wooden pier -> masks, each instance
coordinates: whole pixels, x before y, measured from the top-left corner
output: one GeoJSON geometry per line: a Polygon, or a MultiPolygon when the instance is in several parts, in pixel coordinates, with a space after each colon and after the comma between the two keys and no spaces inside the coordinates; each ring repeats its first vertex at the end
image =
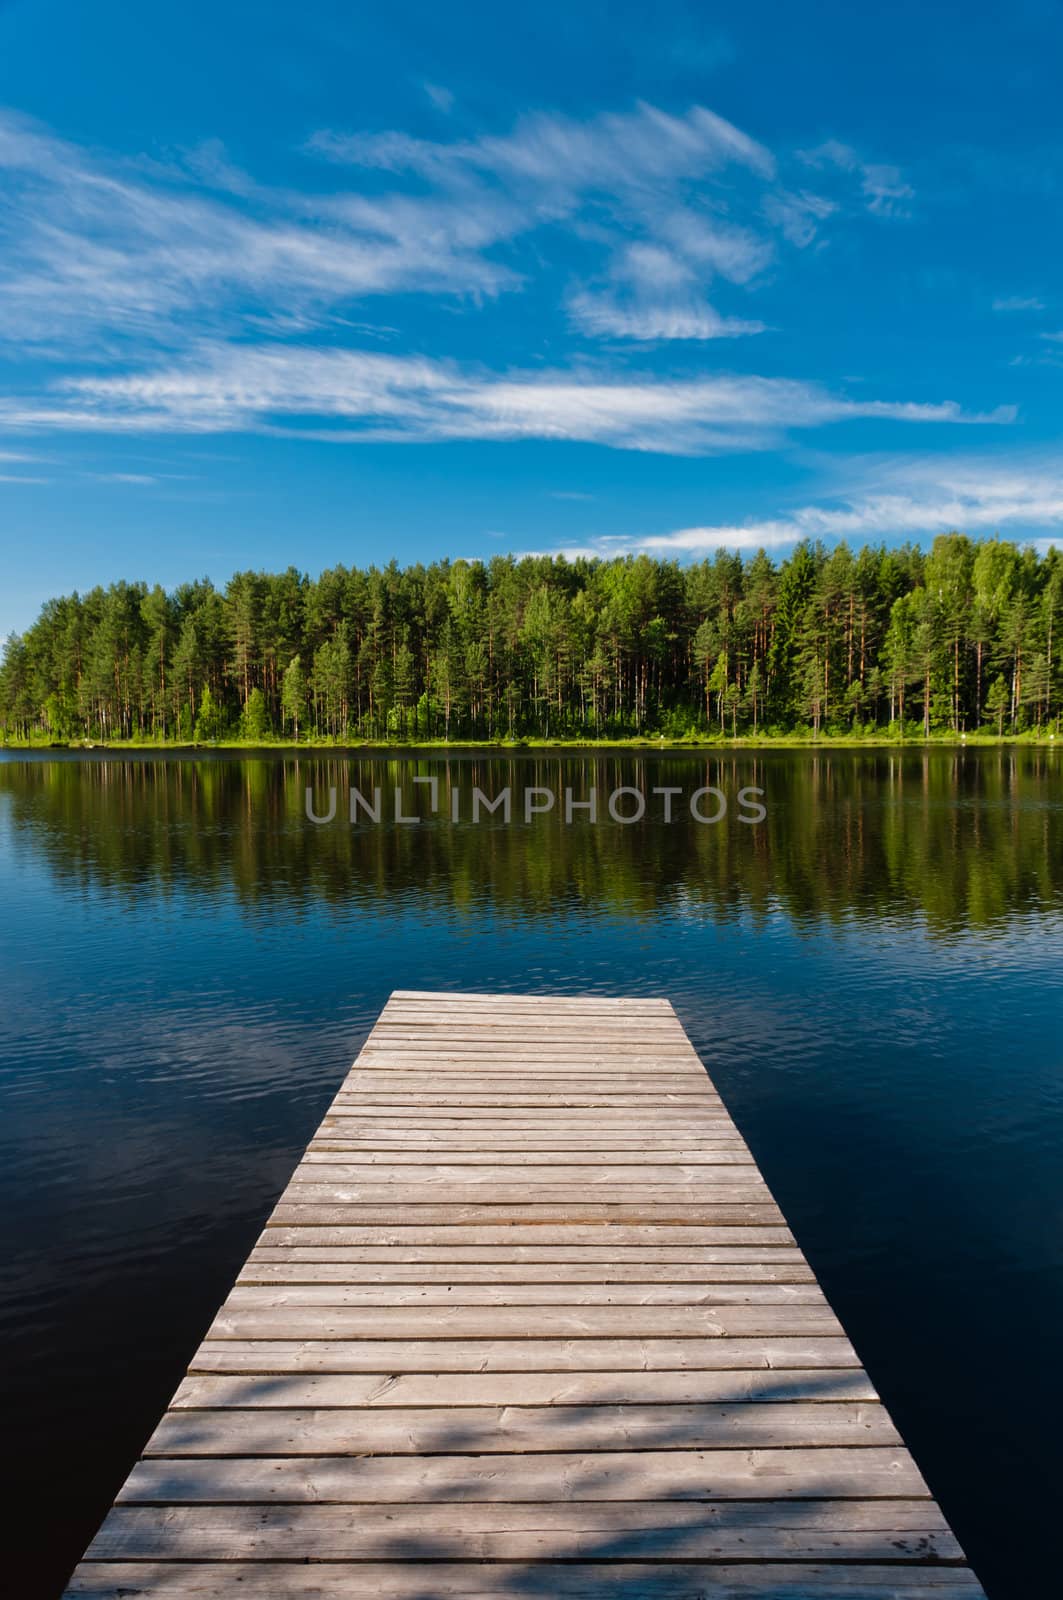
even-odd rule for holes
{"type": "Polygon", "coordinates": [[[515,1600],[915,1600],[983,1594],[670,1006],[665,1000],[394,993],[66,1592],[79,1600],[245,1596],[247,1600],[515,1600]]]}

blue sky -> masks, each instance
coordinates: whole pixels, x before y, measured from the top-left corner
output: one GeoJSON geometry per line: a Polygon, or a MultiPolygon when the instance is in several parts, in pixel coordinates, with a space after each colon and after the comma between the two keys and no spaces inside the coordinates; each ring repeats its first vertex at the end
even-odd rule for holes
{"type": "Polygon", "coordinates": [[[1049,543],[1063,524],[1063,462],[1057,440],[1063,382],[1061,11],[1051,5],[851,5],[537,5],[512,16],[496,5],[181,4],[0,0],[0,524],[3,548],[0,631],[27,626],[46,596],[126,576],[171,584],[206,573],[223,582],[233,570],[543,551],[710,553],[721,544],[784,553],[800,537],[927,541],[948,526],[1049,543]]]}

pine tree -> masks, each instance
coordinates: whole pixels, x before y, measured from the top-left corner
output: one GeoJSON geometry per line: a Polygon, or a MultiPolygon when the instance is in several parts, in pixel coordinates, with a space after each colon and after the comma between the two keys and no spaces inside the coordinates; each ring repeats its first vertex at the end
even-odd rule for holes
{"type": "Polygon", "coordinates": [[[998,736],[1002,736],[1004,718],[1008,711],[1010,700],[1010,695],[1007,682],[1003,675],[998,675],[991,684],[985,703],[985,713],[988,719],[996,720],[998,736]]]}
{"type": "Polygon", "coordinates": [[[242,737],[250,740],[261,741],[271,732],[265,698],[262,689],[256,687],[251,690],[243,710],[240,727],[242,737]]]}
{"type": "Polygon", "coordinates": [[[281,698],[282,716],[293,728],[295,741],[299,742],[300,726],[305,716],[307,697],[307,679],[303,671],[300,658],[297,653],[292,659],[284,673],[282,681],[281,698]]]}
{"type": "Polygon", "coordinates": [[[194,737],[196,742],[211,742],[220,737],[223,726],[223,715],[220,707],[216,705],[209,687],[204,687],[195,724],[194,737]]]}

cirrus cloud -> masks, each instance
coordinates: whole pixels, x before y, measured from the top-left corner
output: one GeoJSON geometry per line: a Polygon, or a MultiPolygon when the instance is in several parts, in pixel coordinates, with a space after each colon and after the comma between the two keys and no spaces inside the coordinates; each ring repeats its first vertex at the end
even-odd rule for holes
{"type": "Polygon", "coordinates": [[[976,461],[900,460],[866,468],[864,479],[841,494],[769,517],[738,523],[705,523],[662,532],[598,536],[548,552],[573,558],[644,554],[682,559],[710,556],[721,548],[739,551],[786,549],[804,540],[859,541],[910,539],[919,542],[953,529],[981,537],[998,532],[1027,539],[1041,551],[1063,545],[1063,537],[1045,531],[1063,527],[1063,457],[989,465],[976,461]]]}
{"type": "Polygon", "coordinates": [[[617,379],[593,370],[497,373],[414,356],[270,344],[257,346],[204,345],[193,360],[132,374],[69,377],[53,385],[45,396],[0,402],[0,424],[22,429],[201,433],[282,431],[335,442],[547,439],[592,442],[616,448],[690,454],[763,448],[791,431],[855,420],[874,419],[913,424],[998,424],[1013,421],[1013,408],[970,414],[952,401],[934,403],[854,399],[793,379],[720,374],[671,379],[639,374],[617,379]]]}

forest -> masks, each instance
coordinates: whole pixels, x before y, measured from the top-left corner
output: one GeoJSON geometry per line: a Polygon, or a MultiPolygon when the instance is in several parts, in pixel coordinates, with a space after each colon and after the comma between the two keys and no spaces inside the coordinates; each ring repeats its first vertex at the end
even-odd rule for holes
{"type": "Polygon", "coordinates": [[[534,557],[330,569],[314,579],[297,571],[236,573],[221,590],[206,578],[166,590],[126,580],[48,601],[30,629],[7,639],[0,671],[0,736],[9,742],[408,742],[808,736],[889,737],[1058,732],[1063,705],[1059,634],[1063,620],[1063,557],[995,538],[977,541],[953,532],[935,539],[932,548],[799,544],[782,560],[725,551],[691,565],[643,556],[598,561],[534,557]]]}

